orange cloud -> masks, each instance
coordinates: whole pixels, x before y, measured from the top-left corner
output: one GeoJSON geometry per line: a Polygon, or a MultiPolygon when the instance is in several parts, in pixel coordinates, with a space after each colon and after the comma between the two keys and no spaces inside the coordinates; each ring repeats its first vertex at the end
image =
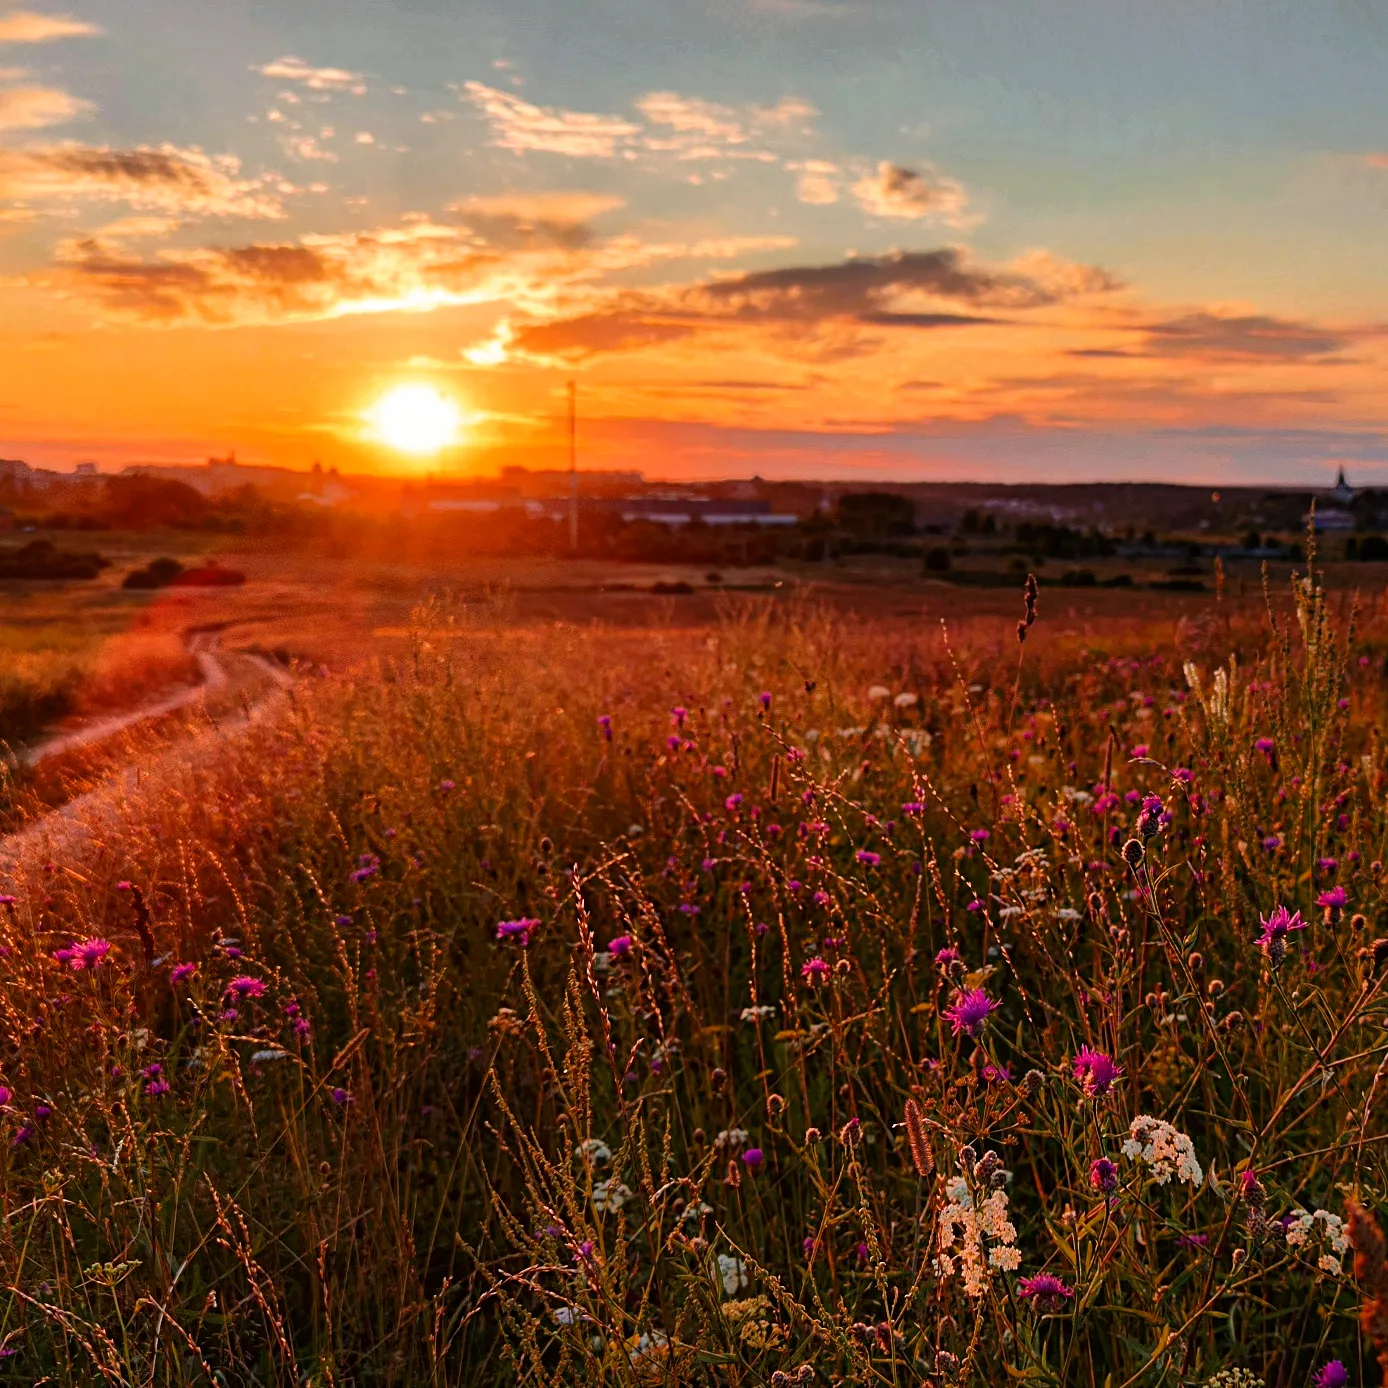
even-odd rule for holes
{"type": "Polygon", "coordinates": [[[31,280],[92,301],[113,316],[159,325],[199,324],[218,325],[265,324],[389,312],[410,312],[505,301],[532,315],[553,312],[559,295],[609,274],[682,257],[735,257],[753,250],[785,248],[787,238],[754,238],[670,244],[648,243],[627,235],[593,242],[584,229],[491,214],[446,226],[423,219],[369,231],[307,236],[290,243],[161,250],[151,257],[133,256],[108,238],[82,237],[62,246],[57,267],[31,280]]]}
{"type": "Polygon", "coordinates": [[[29,201],[64,200],[118,201],[140,209],[166,212],[276,219],[285,215],[280,200],[268,191],[266,179],[245,180],[239,177],[240,162],[231,156],[209,156],[199,149],[167,145],[124,150],[67,143],[47,147],[0,151],[0,197],[29,201]]]}
{"type": "Polygon", "coordinates": [[[91,103],[75,97],[59,89],[36,86],[20,86],[0,90],[0,131],[37,129],[66,123],[88,114],[94,109],[91,103]]]}
{"type": "Polygon", "coordinates": [[[0,44],[36,44],[71,37],[92,36],[100,34],[101,30],[95,26],[69,16],[41,14],[20,9],[0,17],[0,44]]]}

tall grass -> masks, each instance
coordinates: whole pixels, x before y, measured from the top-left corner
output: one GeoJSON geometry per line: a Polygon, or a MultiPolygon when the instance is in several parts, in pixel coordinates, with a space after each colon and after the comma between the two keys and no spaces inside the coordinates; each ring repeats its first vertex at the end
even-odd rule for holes
{"type": "Polygon", "coordinates": [[[1045,598],[1025,643],[987,622],[949,633],[855,626],[811,609],[734,608],[707,633],[492,628],[466,611],[422,610],[409,653],[346,678],[302,684],[282,721],[102,811],[79,861],[56,850],[19,871],[0,958],[1,1324],[9,1381],[119,1384],[976,1383],[1175,1385],[1245,1370],[1271,1384],[1304,1384],[1334,1358],[1370,1382],[1341,1216],[1348,1196],[1372,1212],[1384,1203],[1385,943],[1376,939],[1385,853],[1382,612],[1332,612],[1313,582],[1290,597],[1162,630],[1048,632],[1045,598]]]}
{"type": "Polygon", "coordinates": [[[0,744],[17,745],[32,738],[56,720],[71,714],[88,714],[132,706],[150,694],[174,682],[195,679],[197,666],[178,632],[137,628],[113,633],[85,630],[78,626],[24,626],[16,624],[0,631],[0,744]]]}

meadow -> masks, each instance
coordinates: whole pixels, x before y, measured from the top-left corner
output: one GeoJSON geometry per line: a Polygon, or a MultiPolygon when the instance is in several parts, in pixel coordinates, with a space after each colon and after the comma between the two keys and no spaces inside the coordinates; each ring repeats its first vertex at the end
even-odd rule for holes
{"type": "Polygon", "coordinates": [[[422,604],[336,673],[300,679],[279,713],[198,759],[152,759],[77,851],[57,842],[13,864],[0,912],[0,1382],[79,1384],[767,1384],[1334,1385],[1373,1383],[1388,1345],[1388,1270],[1374,1221],[1385,1205],[1386,941],[1388,601],[1325,591],[1312,576],[1257,595],[1078,610],[1053,591],[947,603],[948,623],[753,594],[709,600],[706,620],[599,623],[520,615],[507,596],[422,604]]]}

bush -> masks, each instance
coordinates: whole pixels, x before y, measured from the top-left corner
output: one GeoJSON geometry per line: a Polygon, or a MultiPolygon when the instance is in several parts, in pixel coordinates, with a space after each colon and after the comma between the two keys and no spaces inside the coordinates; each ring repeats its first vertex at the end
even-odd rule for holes
{"type": "Polygon", "coordinates": [[[952,566],[952,558],[949,548],[942,546],[936,546],[927,550],[924,555],[923,564],[925,573],[948,573],[952,566]]]}

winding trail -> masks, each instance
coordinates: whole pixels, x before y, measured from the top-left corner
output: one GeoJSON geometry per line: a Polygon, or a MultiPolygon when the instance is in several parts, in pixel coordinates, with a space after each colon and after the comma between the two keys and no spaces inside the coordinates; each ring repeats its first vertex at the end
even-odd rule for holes
{"type": "Polygon", "coordinates": [[[218,656],[221,634],[220,629],[196,629],[187,634],[187,647],[198,663],[200,681],[198,685],[178,689],[150,700],[130,711],[96,719],[82,726],[47,737],[20,752],[16,758],[18,765],[30,769],[54,757],[103,741],[133,726],[176,711],[204,698],[207,693],[224,687],[228,682],[226,670],[218,656]]]}
{"type": "MultiPolygon", "coordinates": [[[[54,859],[98,838],[118,825],[125,802],[144,780],[210,761],[219,748],[262,721],[284,701],[295,677],[276,662],[255,652],[243,651],[236,653],[259,668],[272,681],[272,690],[239,712],[216,720],[178,740],[151,759],[129,763],[91,789],[35,819],[12,834],[0,837],[0,876],[13,876],[27,859],[54,859]]],[[[44,739],[18,755],[17,763],[30,769],[56,756],[109,739],[130,728],[204,700],[208,693],[225,688],[230,679],[220,657],[221,629],[202,628],[187,633],[189,648],[197,660],[202,681],[196,686],[175,690],[132,709],[44,739]]]]}

